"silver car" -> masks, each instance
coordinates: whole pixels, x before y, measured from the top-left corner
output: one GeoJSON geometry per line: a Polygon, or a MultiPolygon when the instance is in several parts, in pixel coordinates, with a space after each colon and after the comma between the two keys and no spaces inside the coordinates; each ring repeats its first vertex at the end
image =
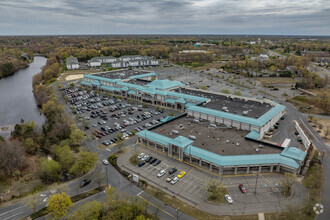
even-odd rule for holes
{"type": "Polygon", "coordinates": [[[233,201],[230,195],[227,194],[224,196],[226,200],[229,204],[231,204],[233,203],[233,201]]]}

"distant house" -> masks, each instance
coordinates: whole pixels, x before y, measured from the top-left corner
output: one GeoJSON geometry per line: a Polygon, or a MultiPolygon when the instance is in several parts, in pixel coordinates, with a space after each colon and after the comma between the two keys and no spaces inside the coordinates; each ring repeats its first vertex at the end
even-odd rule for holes
{"type": "Polygon", "coordinates": [[[93,58],[92,59],[88,61],[90,67],[100,67],[101,65],[101,60],[95,57],[93,58]]]}
{"type": "Polygon", "coordinates": [[[126,62],[133,60],[143,59],[144,57],[140,55],[125,55],[118,58],[120,59],[118,60],[126,62]]]}
{"type": "Polygon", "coordinates": [[[94,57],[94,59],[99,59],[97,60],[101,61],[102,65],[104,63],[112,63],[117,61],[118,60],[114,57],[110,56],[105,56],[103,57],[94,57]]]}
{"type": "Polygon", "coordinates": [[[129,66],[128,62],[117,61],[112,63],[111,62],[111,67],[116,68],[125,68],[129,66]]]}
{"type": "Polygon", "coordinates": [[[183,51],[179,51],[179,53],[187,54],[190,53],[207,53],[207,51],[205,50],[181,50],[183,51]]]}
{"type": "Polygon", "coordinates": [[[260,54],[258,58],[260,60],[268,60],[269,58],[270,57],[266,54],[260,54]]]}
{"type": "Polygon", "coordinates": [[[79,69],[79,63],[77,58],[70,56],[72,57],[67,58],[66,64],[67,68],[67,69],[71,70],[69,69],[79,69]]]}

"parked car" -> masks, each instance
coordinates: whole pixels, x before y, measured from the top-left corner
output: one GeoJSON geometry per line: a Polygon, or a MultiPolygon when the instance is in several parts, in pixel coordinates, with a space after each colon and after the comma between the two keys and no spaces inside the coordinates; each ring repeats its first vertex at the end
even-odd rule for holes
{"type": "Polygon", "coordinates": [[[166,175],[166,171],[165,170],[161,170],[157,175],[158,177],[162,177],[165,173],[166,175]]]}
{"type": "Polygon", "coordinates": [[[87,185],[91,182],[91,180],[85,179],[81,182],[80,186],[81,188],[87,185]]]}
{"type": "Polygon", "coordinates": [[[140,153],[138,156],[138,159],[142,159],[145,155],[144,153],[140,153]]]}
{"type": "Polygon", "coordinates": [[[149,157],[144,161],[147,163],[154,158],[151,156],[149,157]]]}
{"type": "Polygon", "coordinates": [[[178,180],[178,177],[176,177],[171,180],[171,184],[174,185],[177,181],[178,183],[179,178],[178,180]]]}
{"type": "Polygon", "coordinates": [[[153,164],[153,166],[156,166],[160,164],[161,162],[161,160],[156,160],[153,164]]]}
{"type": "Polygon", "coordinates": [[[169,174],[172,174],[176,172],[178,170],[176,168],[172,168],[169,170],[169,174]]]}
{"type": "Polygon", "coordinates": [[[224,196],[226,200],[229,204],[232,204],[233,202],[232,197],[231,199],[230,195],[227,194],[224,196]]]}
{"type": "Polygon", "coordinates": [[[138,165],[138,167],[143,167],[141,166],[145,165],[145,161],[141,161],[138,165]]]}
{"type": "Polygon", "coordinates": [[[151,164],[152,164],[158,160],[157,158],[154,158],[148,162],[151,164]]]}
{"type": "Polygon", "coordinates": [[[175,177],[174,174],[169,175],[166,179],[166,182],[169,182],[175,177]]]}
{"type": "Polygon", "coordinates": [[[242,193],[246,194],[247,192],[247,191],[244,185],[243,184],[239,184],[239,189],[240,189],[242,193]]]}
{"type": "Polygon", "coordinates": [[[181,171],[179,175],[178,173],[178,176],[176,177],[181,178],[187,173],[185,171],[181,171]]]}
{"type": "Polygon", "coordinates": [[[109,161],[106,159],[105,159],[102,161],[104,165],[109,165],[109,161]]]}

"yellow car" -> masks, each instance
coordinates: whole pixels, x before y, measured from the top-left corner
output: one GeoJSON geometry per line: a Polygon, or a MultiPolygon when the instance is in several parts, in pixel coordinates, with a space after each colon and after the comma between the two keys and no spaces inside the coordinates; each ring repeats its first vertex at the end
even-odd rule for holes
{"type": "Polygon", "coordinates": [[[178,176],[176,177],[181,178],[187,173],[185,171],[181,171],[179,175],[178,173],[178,176]]]}

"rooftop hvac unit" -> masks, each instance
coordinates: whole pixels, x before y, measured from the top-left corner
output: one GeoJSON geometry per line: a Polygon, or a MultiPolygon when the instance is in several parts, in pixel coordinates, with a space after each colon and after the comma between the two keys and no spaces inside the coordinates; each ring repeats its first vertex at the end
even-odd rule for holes
{"type": "Polygon", "coordinates": [[[248,115],[248,111],[243,111],[243,115],[246,115],[244,116],[248,115]]]}
{"type": "Polygon", "coordinates": [[[194,140],[196,140],[196,137],[192,135],[189,135],[189,139],[194,140]]]}
{"type": "Polygon", "coordinates": [[[226,139],[226,143],[229,143],[231,141],[227,140],[226,139]]]}
{"type": "Polygon", "coordinates": [[[197,119],[194,119],[193,121],[194,123],[198,123],[201,122],[197,119]]]}
{"type": "Polygon", "coordinates": [[[210,127],[215,128],[216,128],[216,124],[211,123],[210,126],[210,127]]]}
{"type": "Polygon", "coordinates": [[[227,110],[228,108],[229,107],[224,107],[226,106],[222,107],[222,110],[227,110]]]}
{"type": "Polygon", "coordinates": [[[255,152],[259,152],[259,149],[257,148],[253,150],[255,150],[255,152]]]}
{"type": "Polygon", "coordinates": [[[237,143],[236,142],[236,146],[239,146],[241,144],[237,143]]]}
{"type": "Polygon", "coordinates": [[[172,130],[172,134],[176,135],[180,133],[176,130],[172,130]]]}
{"type": "Polygon", "coordinates": [[[182,129],[185,127],[181,124],[179,124],[179,128],[182,129]]]}

